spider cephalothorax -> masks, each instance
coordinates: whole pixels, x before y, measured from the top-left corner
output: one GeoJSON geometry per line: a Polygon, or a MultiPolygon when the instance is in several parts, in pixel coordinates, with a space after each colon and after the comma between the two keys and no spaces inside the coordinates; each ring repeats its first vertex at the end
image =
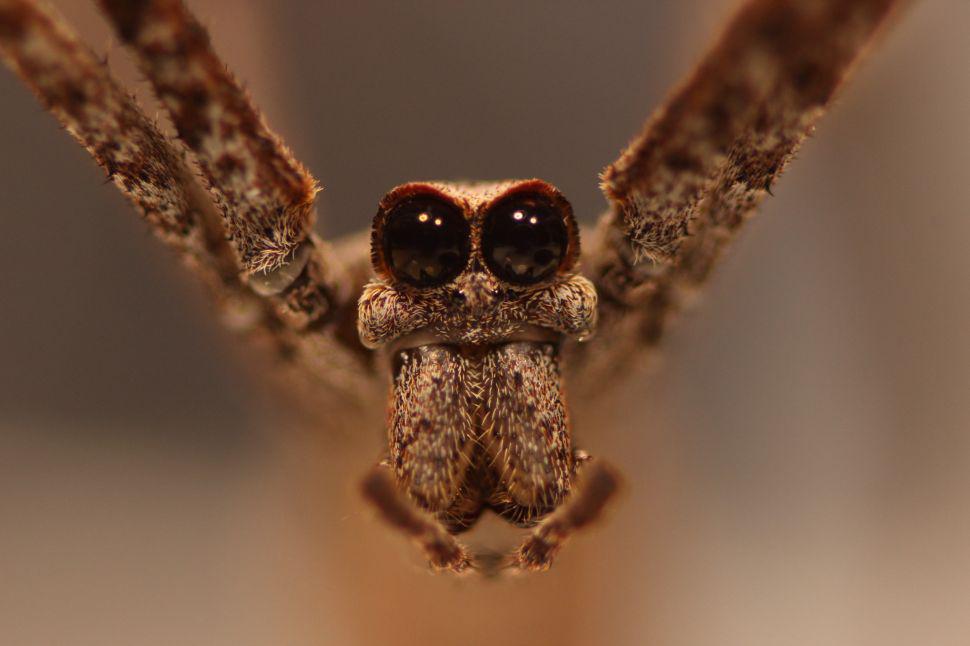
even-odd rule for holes
{"type": "Polygon", "coordinates": [[[199,276],[236,331],[272,349],[279,368],[312,391],[365,402],[390,372],[392,380],[387,459],[364,479],[363,492],[389,522],[414,539],[434,565],[460,571],[476,563],[454,536],[489,508],[519,525],[536,525],[506,564],[523,569],[545,569],[568,537],[594,520],[617,489],[618,476],[602,462],[573,449],[562,385],[564,367],[592,382],[621,372],[660,338],[670,317],[705,277],[810,131],[862,50],[890,14],[897,0],[748,0],[697,69],[601,177],[609,205],[584,255],[588,278],[578,274],[579,234],[570,205],[555,188],[539,180],[474,184],[410,183],[394,189],[381,201],[371,234],[372,275],[366,269],[366,250],[357,237],[327,245],[313,234],[315,180],[282,144],[211,47],[206,32],[180,0],[99,0],[122,42],[130,49],[176,129],[180,144],[163,134],[91,50],[37,0],[0,0],[0,53],[74,137],[89,151],[156,233],[199,276]]]}
{"type": "Polygon", "coordinates": [[[569,204],[555,188],[539,180],[478,184],[410,183],[394,189],[382,201],[372,229],[371,258],[378,279],[367,285],[358,305],[358,328],[364,345],[377,348],[389,342],[411,347],[432,341],[460,344],[489,344],[517,339],[552,340],[556,333],[585,338],[592,333],[596,320],[596,290],[590,281],[575,272],[579,253],[579,233],[569,204]]]}
{"type": "Polygon", "coordinates": [[[372,261],[378,278],[366,287],[358,305],[358,325],[363,343],[369,347],[387,347],[393,376],[389,425],[389,463],[399,481],[414,499],[454,530],[468,527],[487,506],[516,523],[529,525],[559,505],[568,494],[576,466],[561,383],[560,343],[564,337],[585,339],[593,332],[597,313],[596,291],[591,282],[576,272],[580,236],[569,204],[555,188],[540,180],[474,184],[412,183],[393,189],[381,203],[372,232],[372,261]]]}

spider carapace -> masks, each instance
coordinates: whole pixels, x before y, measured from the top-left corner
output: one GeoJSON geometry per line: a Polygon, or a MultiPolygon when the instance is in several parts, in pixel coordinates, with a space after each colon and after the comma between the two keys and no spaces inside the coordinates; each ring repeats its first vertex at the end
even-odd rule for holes
{"type": "Polygon", "coordinates": [[[434,566],[459,571],[502,564],[519,569],[545,569],[570,535],[596,519],[619,485],[616,471],[572,446],[562,373],[590,385],[629,372],[637,357],[656,344],[671,317],[702,282],[804,140],[863,50],[897,4],[894,0],[747,0],[699,65],[600,178],[610,206],[580,252],[579,231],[569,204],[555,187],[539,180],[480,183],[410,183],[394,189],[381,201],[372,226],[369,275],[363,245],[327,245],[313,233],[315,180],[269,128],[254,104],[211,47],[206,31],[180,0],[99,0],[100,5],[149,82],[178,136],[166,136],[90,49],[54,13],[35,0],[0,0],[0,54],[67,130],[85,147],[155,232],[200,279],[236,331],[274,351],[278,367],[306,386],[349,398],[391,385],[385,459],[364,478],[363,493],[387,521],[415,540],[434,566]],[[520,547],[502,560],[471,555],[455,538],[488,509],[531,531],[520,547]]]}

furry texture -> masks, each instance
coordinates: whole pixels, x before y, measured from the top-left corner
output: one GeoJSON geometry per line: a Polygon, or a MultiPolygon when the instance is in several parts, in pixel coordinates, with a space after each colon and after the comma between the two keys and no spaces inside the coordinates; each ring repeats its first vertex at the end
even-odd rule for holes
{"type": "MultiPolygon", "coordinates": [[[[115,186],[136,206],[154,234],[173,250],[203,284],[228,327],[245,335],[247,346],[265,351],[290,392],[308,392],[318,401],[332,391],[342,404],[372,398],[377,381],[363,357],[354,326],[356,297],[364,282],[363,272],[345,273],[337,262],[323,268],[326,246],[318,240],[308,240],[312,252],[301,272],[278,293],[261,297],[253,293],[241,275],[237,255],[226,242],[225,219],[187,162],[183,146],[163,135],[110,73],[105,62],[84,46],[58,16],[33,0],[0,0],[0,52],[4,61],[33,90],[41,102],[102,167],[115,186]]],[[[360,246],[357,255],[366,263],[366,246],[360,246]]]]}
{"type": "Polygon", "coordinates": [[[395,359],[388,430],[389,460],[366,479],[363,492],[387,520],[421,545],[433,565],[461,571],[475,564],[451,533],[468,527],[486,507],[521,525],[539,524],[513,558],[512,566],[544,570],[570,534],[594,521],[616,490],[619,478],[600,462],[575,473],[588,458],[572,449],[561,371],[567,356],[574,374],[602,387],[644,348],[654,344],[689,290],[703,282],[728,243],[762,199],[829,103],[853,64],[898,0],[749,0],[734,17],[718,43],[601,179],[612,210],[602,219],[585,265],[592,282],[578,274],[579,233],[569,204],[555,188],[538,180],[456,184],[410,183],[393,190],[381,201],[371,237],[378,242],[386,215],[400,201],[422,193],[453,202],[470,222],[472,255],[463,273],[447,286],[421,290],[399,284],[389,272],[378,243],[371,246],[374,275],[368,275],[366,245],[354,240],[333,253],[311,233],[316,183],[266,125],[258,111],[215,54],[205,31],[178,0],[99,0],[123,40],[131,49],[201,169],[208,196],[184,161],[180,145],[165,138],[108,73],[105,66],[35,0],[0,0],[0,46],[4,59],[103,168],[160,237],[203,277],[217,301],[242,303],[227,318],[235,328],[260,332],[249,337],[269,340],[284,365],[299,369],[302,378],[291,383],[318,397],[330,394],[333,413],[375,392],[377,356],[395,359]],[[569,245],[556,274],[542,284],[528,287],[505,285],[486,271],[480,248],[482,219],[493,204],[518,192],[540,193],[560,211],[568,231],[569,245]],[[599,326],[600,336],[590,344],[576,344],[599,326]]]}
{"type": "Polygon", "coordinates": [[[470,185],[415,183],[396,188],[383,200],[374,224],[372,259],[378,278],[366,287],[358,305],[358,326],[363,344],[375,348],[390,345],[394,375],[388,427],[389,463],[400,485],[420,507],[432,514],[453,533],[470,527],[485,509],[491,509],[517,525],[530,526],[561,504],[569,494],[576,465],[563,391],[559,343],[565,338],[587,338],[596,324],[596,293],[591,283],[574,271],[580,240],[568,203],[551,185],[535,180],[470,185]],[[381,231],[387,213],[399,202],[417,195],[430,195],[455,203],[469,220],[471,257],[463,273],[446,286],[417,289],[397,281],[381,256],[381,231]],[[513,194],[538,191],[557,205],[570,233],[567,250],[557,274],[543,284],[527,287],[505,284],[487,270],[481,251],[481,224],[493,205],[513,194]]]}
{"type": "Polygon", "coordinates": [[[225,240],[217,210],[185,162],[182,148],[165,137],[109,72],[106,64],[95,56],[53,12],[30,0],[0,0],[0,53],[7,64],[30,86],[40,101],[105,171],[110,180],[140,213],[154,235],[174,251],[202,283],[229,326],[236,331],[272,339],[278,335],[279,321],[271,309],[254,297],[240,279],[235,259],[225,240]]]}
{"type": "Polygon", "coordinates": [[[155,234],[167,244],[192,257],[195,263],[235,278],[235,272],[225,270],[218,253],[213,253],[205,234],[203,212],[212,207],[190,191],[191,176],[183,161],[181,152],[165,138],[109,73],[105,65],[86,47],[52,13],[33,3],[16,0],[1,0],[0,5],[0,49],[6,62],[28,83],[43,104],[93,157],[120,191],[136,206],[155,234]]]}
{"type": "Polygon", "coordinates": [[[351,296],[341,286],[344,276],[325,247],[317,245],[311,235],[317,183],[267,125],[258,110],[212,49],[207,32],[179,0],[101,0],[100,4],[114,24],[120,38],[132,49],[139,65],[152,84],[160,101],[166,107],[182,140],[192,150],[215,201],[223,212],[226,232],[239,257],[243,270],[262,286],[278,282],[277,311],[286,324],[300,329],[322,324],[337,315],[338,308],[351,296]],[[288,264],[309,255],[305,271],[287,271],[288,264]],[[281,273],[287,280],[275,280],[281,273]]]}
{"type": "Polygon", "coordinates": [[[614,343],[599,357],[584,356],[599,367],[588,374],[592,383],[600,380],[659,339],[671,314],[680,309],[686,295],[705,280],[730,241],[758,206],[822,114],[853,65],[899,2],[886,0],[751,0],[737,12],[721,37],[688,78],[647,122],[643,131],[602,175],[602,187],[613,208],[601,221],[589,260],[590,274],[602,298],[600,312],[604,332],[614,343]]]}
{"type": "Polygon", "coordinates": [[[400,484],[425,508],[435,512],[447,513],[460,505],[462,483],[471,463],[475,440],[478,434],[475,412],[481,397],[481,370],[472,365],[454,348],[437,345],[430,345],[403,351],[395,360],[396,368],[388,428],[390,463],[400,484]]]}
{"type": "Polygon", "coordinates": [[[558,352],[552,344],[521,342],[489,346],[467,347],[428,345],[402,351],[397,357],[389,426],[389,463],[402,486],[420,506],[432,512],[453,532],[469,527],[487,507],[518,525],[530,525],[561,503],[569,491],[574,468],[568,420],[562,394],[558,352]]]}
{"type": "Polygon", "coordinates": [[[693,233],[690,225],[704,211],[701,202],[740,185],[742,195],[730,200],[729,208],[748,201],[748,194],[764,193],[820,115],[851,64],[894,3],[890,0],[780,0],[762,0],[750,3],[736,15],[719,42],[685,83],[647,123],[643,132],[603,174],[602,187],[622,218],[615,223],[624,227],[637,262],[645,258],[663,264],[676,258],[682,242],[693,233]]]}
{"type": "Polygon", "coordinates": [[[402,290],[383,282],[372,282],[366,286],[359,302],[358,327],[362,341],[367,347],[377,348],[390,341],[420,330],[432,332],[438,341],[468,344],[498,343],[509,338],[530,324],[576,337],[589,338],[595,329],[597,295],[591,281],[579,275],[565,277],[551,285],[530,289],[522,289],[499,285],[491,276],[471,272],[458,278],[453,285],[434,289],[435,294],[423,294],[410,290],[402,290]],[[472,311],[466,305],[468,297],[460,295],[462,291],[489,303],[472,311]]]}
{"type": "Polygon", "coordinates": [[[487,351],[482,361],[484,391],[478,410],[480,433],[479,440],[489,468],[495,471],[500,486],[491,492],[488,501],[500,514],[516,523],[529,525],[561,504],[570,491],[574,467],[570,429],[563,392],[558,349],[554,345],[529,342],[502,344],[487,351]]]}
{"type": "Polygon", "coordinates": [[[377,348],[416,331],[428,332],[440,342],[478,344],[502,342],[530,325],[579,338],[588,338],[594,331],[597,318],[597,295],[592,283],[574,271],[579,249],[579,234],[568,203],[551,185],[538,180],[510,181],[470,185],[439,183],[412,183],[393,189],[383,201],[375,221],[371,252],[377,278],[366,286],[358,302],[358,328],[362,342],[369,348],[377,348]],[[427,289],[416,289],[395,280],[386,267],[380,251],[379,237],[385,215],[395,204],[417,194],[428,194],[451,201],[462,209],[471,226],[471,259],[464,272],[448,285],[427,289]],[[570,234],[570,241],[562,266],[554,277],[541,284],[525,287],[502,283],[487,271],[480,246],[482,221],[493,204],[512,195],[528,191],[541,192],[559,206],[570,234]]]}
{"type": "Polygon", "coordinates": [[[180,137],[195,154],[217,201],[226,216],[227,229],[245,268],[251,272],[271,270],[281,266],[312,229],[312,208],[317,187],[313,178],[269,129],[260,114],[211,48],[207,32],[178,0],[101,0],[100,4],[115,25],[120,39],[132,48],[140,66],[170,114],[180,137]]]}

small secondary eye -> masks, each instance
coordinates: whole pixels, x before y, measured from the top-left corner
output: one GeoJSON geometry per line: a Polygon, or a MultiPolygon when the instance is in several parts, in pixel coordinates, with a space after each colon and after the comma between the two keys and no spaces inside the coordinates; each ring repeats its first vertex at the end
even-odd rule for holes
{"type": "Polygon", "coordinates": [[[527,285],[538,283],[550,277],[560,265],[566,252],[568,243],[568,233],[561,212],[540,196],[523,196],[511,199],[494,207],[486,218],[483,231],[482,246],[485,261],[494,275],[500,279],[514,284],[527,285]]]}
{"type": "Polygon", "coordinates": [[[444,285],[459,275],[469,261],[470,231],[468,223],[457,207],[441,200],[430,197],[415,197],[395,206],[388,215],[383,231],[382,243],[384,259],[394,276],[404,282],[417,287],[430,287],[444,285]]]}

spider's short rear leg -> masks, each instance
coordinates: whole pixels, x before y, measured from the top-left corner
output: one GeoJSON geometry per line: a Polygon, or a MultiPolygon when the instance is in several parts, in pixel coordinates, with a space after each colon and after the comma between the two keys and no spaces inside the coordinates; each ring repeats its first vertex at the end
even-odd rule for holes
{"type": "Polygon", "coordinates": [[[598,459],[594,460],[577,451],[577,458],[584,457],[578,464],[581,470],[570,497],[558,508],[542,520],[511,557],[510,567],[528,571],[539,571],[548,569],[565,543],[576,531],[584,529],[596,521],[621,487],[621,477],[615,468],[598,459]]]}

